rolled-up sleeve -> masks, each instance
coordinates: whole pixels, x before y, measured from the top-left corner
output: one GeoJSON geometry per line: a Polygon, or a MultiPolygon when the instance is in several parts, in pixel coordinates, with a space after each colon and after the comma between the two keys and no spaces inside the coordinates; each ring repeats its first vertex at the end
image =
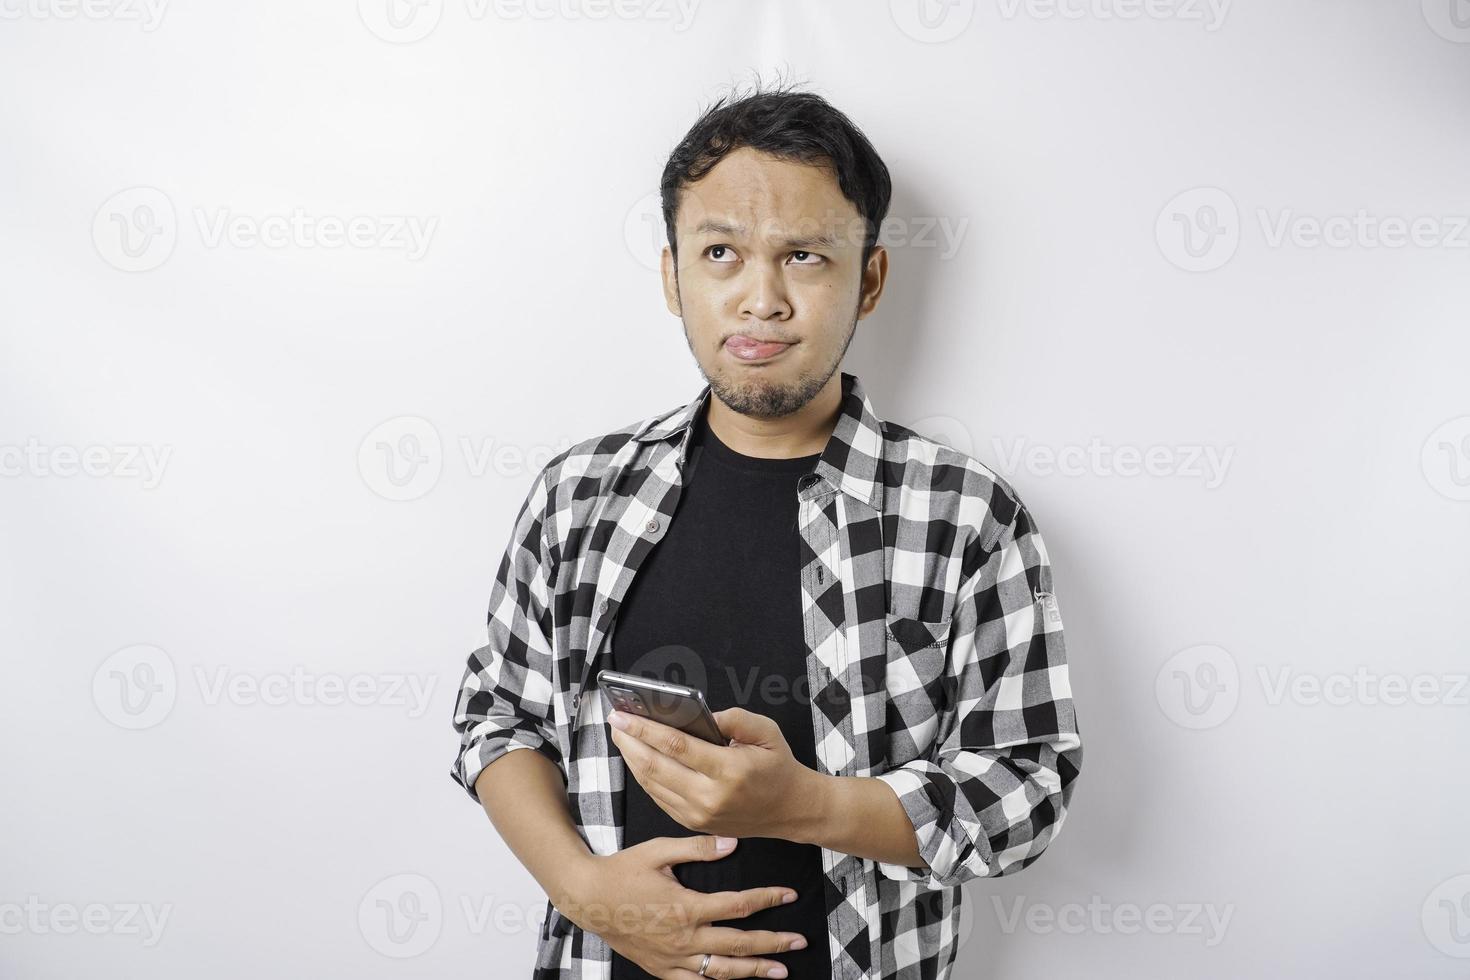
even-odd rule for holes
{"type": "Polygon", "coordinates": [[[454,709],[453,724],[460,737],[460,747],[450,771],[453,778],[479,803],[475,782],[483,769],[511,750],[536,749],[562,768],[561,754],[555,738],[553,703],[554,650],[545,519],[548,497],[549,466],[541,471],[517,514],[514,528],[491,590],[487,616],[488,644],[470,653],[454,709]]]}
{"type": "Polygon", "coordinates": [[[934,752],[875,777],[890,784],[914,825],[919,852],[928,868],[878,863],[879,873],[888,879],[918,882],[927,887],[949,887],[977,877],[996,877],[1020,870],[1035,861],[1061,830],[1082,760],[1082,745],[1074,711],[1060,615],[1045,545],[1026,508],[1017,502],[1014,516],[958,592],[946,663],[954,694],[940,713],[934,752]]]}

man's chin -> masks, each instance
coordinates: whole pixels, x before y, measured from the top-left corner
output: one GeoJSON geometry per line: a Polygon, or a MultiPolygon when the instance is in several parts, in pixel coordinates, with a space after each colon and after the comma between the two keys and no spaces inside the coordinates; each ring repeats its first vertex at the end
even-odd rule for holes
{"type": "Polygon", "coordinates": [[[724,372],[709,379],[714,394],[729,408],[736,413],[761,420],[774,420],[796,413],[814,398],[821,385],[813,387],[808,378],[801,377],[791,380],[763,376],[731,377],[724,372]]]}

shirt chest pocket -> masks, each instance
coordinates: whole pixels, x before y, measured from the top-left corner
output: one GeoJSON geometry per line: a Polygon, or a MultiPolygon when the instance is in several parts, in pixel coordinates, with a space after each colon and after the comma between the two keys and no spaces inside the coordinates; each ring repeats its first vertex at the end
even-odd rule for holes
{"type": "Polygon", "coordinates": [[[933,746],[941,711],[950,703],[953,685],[945,670],[951,619],[929,621],[905,615],[890,613],[885,617],[887,718],[890,765],[900,765],[927,755],[933,746]]]}

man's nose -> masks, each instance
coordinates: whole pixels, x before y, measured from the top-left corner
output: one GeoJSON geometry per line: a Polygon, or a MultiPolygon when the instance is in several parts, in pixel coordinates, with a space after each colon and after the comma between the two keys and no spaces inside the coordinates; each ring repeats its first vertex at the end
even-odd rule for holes
{"type": "Polygon", "coordinates": [[[742,313],[764,321],[778,316],[789,317],[790,311],[785,280],[779,268],[765,262],[751,265],[747,280],[747,286],[742,313]]]}

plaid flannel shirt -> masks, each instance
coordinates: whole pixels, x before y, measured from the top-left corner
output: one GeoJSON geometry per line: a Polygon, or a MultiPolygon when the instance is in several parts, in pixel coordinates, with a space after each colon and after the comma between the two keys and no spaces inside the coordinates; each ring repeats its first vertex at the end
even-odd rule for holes
{"type": "MultiPolygon", "coordinates": [[[[892,865],[822,848],[833,978],[852,980],[945,980],[969,925],[962,913],[962,882],[1017,872],[1037,859],[1063,825],[1082,755],[1048,553],[1030,513],[1004,480],[968,455],[879,417],[855,376],[843,372],[841,414],[813,472],[798,483],[802,594],[812,720],[820,772],[888,781],[911,820],[926,869],[892,865]]],[[[451,775],[476,801],[475,782],[482,769],[512,749],[538,750],[560,767],[578,831],[595,855],[619,851],[625,766],[612,741],[594,674],[610,664],[608,640],[618,609],[643,559],[667,532],[682,488],[691,423],[711,395],[707,385],[690,404],[573,446],[552,459],[537,477],[521,509],[490,595],[487,645],[471,653],[452,721],[462,740],[451,775]]],[[[611,950],[600,936],[576,926],[548,902],[534,961],[533,980],[610,980],[611,950]]]]}

